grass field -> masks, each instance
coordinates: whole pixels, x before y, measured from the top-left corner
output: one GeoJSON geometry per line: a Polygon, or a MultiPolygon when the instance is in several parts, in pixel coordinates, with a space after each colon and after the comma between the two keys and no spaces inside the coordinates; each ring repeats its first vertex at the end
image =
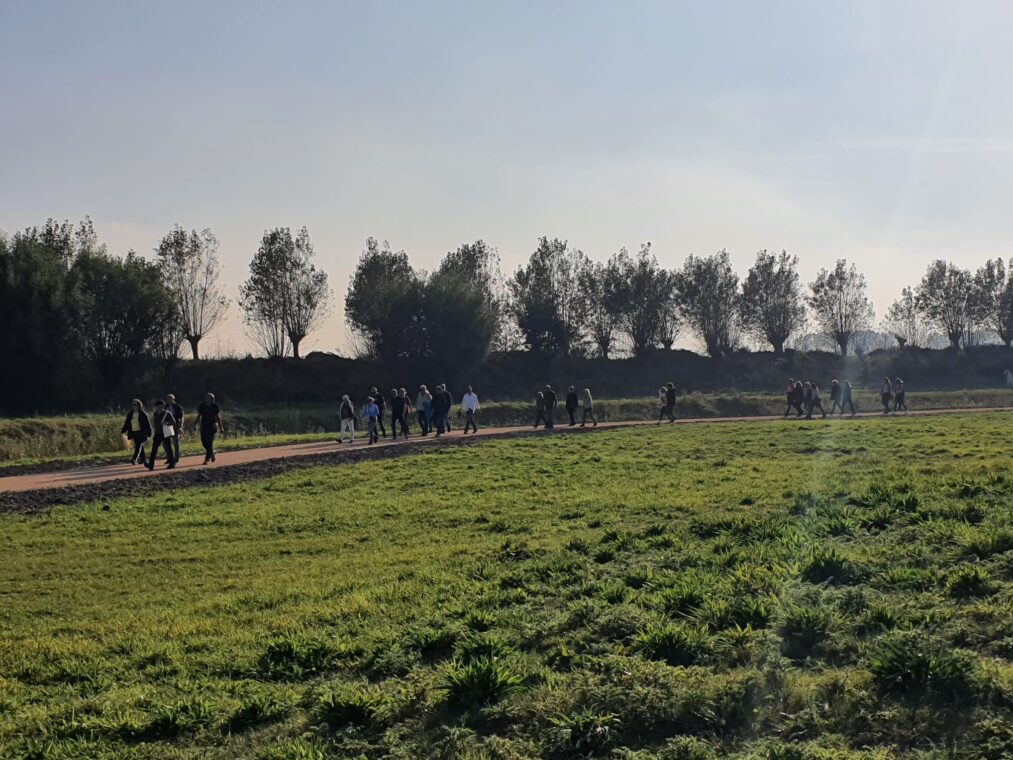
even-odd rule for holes
{"type": "Polygon", "coordinates": [[[482,443],[214,488],[55,509],[40,517],[0,517],[0,756],[48,758],[381,758],[766,758],[1009,757],[1013,750],[1013,418],[1007,415],[853,420],[830,426],[790,422],[663,427],[482,443]]]}
{"type": "MultiPolygon", "coordinates": [[[[62,467],[123,461],[123,445],[120,439],[122,419],[119,415],[94,415],[0,420],[0,475],[6,469],[62,467]]],[[[219,449],[247,448],[332,438],[338,427],[335,408],[311,406],[297,409],[225,410],[229,435],[220,438],[219,449]]],[[[683,417],[758,416],[784,413],[783,396],[755,394],[705,394],[693,393],[679,398],[678,414],[683,417]]],[[[908,396],[911,409],[1013,407],[1013,391],[1006,389],[985,390],[913,392],[908,396]]],[[[600,420],[638,420],[655,418],[659,408],[653,398],[638,399],[597,399],[596,413],[600,420]]],[[[480,425],[492,427],[528,424],[533,420],[532,404],[518,402],[493,402],[484,404],[480,414],[480,425]]],[[[862,410],[877,410],[879,406],[875,392],[858,391],[855,402],[862,410]]],[[[183,447],[189,453],[201,453],[200,444],[192,432],[184,436],[183,447]]],[[[455,408],[457,426],[464,425],[455,408]]],[[[558,416],[565,418],[565,410],[559,409],[558,416]]]]}

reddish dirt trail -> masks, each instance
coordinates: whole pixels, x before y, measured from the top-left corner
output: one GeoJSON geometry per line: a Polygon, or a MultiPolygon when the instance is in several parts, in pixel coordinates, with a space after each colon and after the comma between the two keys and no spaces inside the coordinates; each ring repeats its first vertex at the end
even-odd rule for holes
{"type": "MultiPolygon", "coordinates": [[[[0,477],[0,494],[12,494],[87,486],[115,481],[164,478],[273,461],[298,459],[335,461],[340,462],[345,454],[350,462],[360,459],[358,453],[383,456],[393,455],[418,451],[420,446],[436,446],[482,438],[503,438],[580,431],[567,425],[558,425],[552,433],[527,427],[486,428],[465,437],[459,430],[437,439],[433,435],[425,437],[413,435],[407,441],[384,439],[371,447],[360,433],[353,444],[339,444],[333,440],[217,453],[215,464],[203,465],[202,455],[184,457],[173,470],[166,470],[163,461],[157,462],[155,470],[150,471],[139,465],[124,464],[88,467],[70,470],[0,477]]],[[[782,420],[780,416],[739,417],[679,419],[677,425],[739,422],[758,422],[782,420]]],[[[979,409],[944,409],[915,411],[901,416],[926,416],[946,414],[991,413],[1011,410],[992,408],[979,409]]],[[[595,430],[656,425],[654,421],[601,422],[595,430]]],[[[866,412],[856,416],[861,418],[882,417],[882,413],[866,412]]],[[[811,424],[820,424],[822,420],[813,420],[811,424]]]]}

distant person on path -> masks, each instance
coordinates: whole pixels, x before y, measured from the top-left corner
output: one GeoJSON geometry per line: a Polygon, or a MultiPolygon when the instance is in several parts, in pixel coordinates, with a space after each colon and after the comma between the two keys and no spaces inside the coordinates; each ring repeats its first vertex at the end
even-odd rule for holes
{"type": "Polygon", "coordinates": [[[163,447],[166,455],[167,469],[175,468],[175,461],[172,448],[172,439],[175,428],[175,419],[163,401],[160,399],[155,402],[152,416],[153,442],[150,457],[146,465],[148,470],[153,470],[159,447],[163,447]]]}
{"type": "Polygon", "coordinates": [[[436,438],[444,433],[446,429],[447,419],[452,403],[448,393],[445,391],[445,387],[441,384],[436,387],[431,404],[432,422],[436,429],[436,438]]]}
{"type": "Polygon", "coordinates": [[[667,404],[666,401],[667,390],[665,386],[662,386],[659,390],[659,417],[657,423],[659,426],[666,415],[667,404]]]}
{"type": "Polygon", "coordinates": [[[841,411],[843,415],[845,404],[850,408],[851,416],[854,417],[856,413],[856,408],[853,399],[853,389],[850,381],[846,381],[842,389],[841,411]]]}
{"type": "Polygon", "coordinates": [[[793,397],[793,405],[797,412],[796,416],[801,418],[804,414],[803,405],[805,402],[805,390],[801,381],[796,381],[793,397]]]}
{"type": "Polygon", "coordinates": [[[677,398],[677,393],[674,383],[670,381],[665,385],[665,404],[664,411],[670,423],[675,423],[675,410],[677,398]]]}
{"type": "Polygon", "coordinates": [[[906,412],[908,411],[908,407],[906,403],[904,382],[901,378],[897,378],[895,382],[895,395],[894,412],[902,411],[906,412]]]}
{"type": "Polygon", "coordinates": [[[786,408],[784,413],[784,417],[787,418],[793,406],[793,402],[795,393],[795,382],[794,378],[790,378],[786,390],[786,408]]]}
{"type": "Polygon", "coordinates": [[[593,409],[593,401],[590,390],[586,388],[583,390],[582,418],[580,426],[584,427],[588,419],[592,420],[593,426],[597,426],[597,424],[593,409]]]}
{"type": "Polygon", "coordinates": [[[391,393],[390,410],[392,439],[397,441],[399,428],[403,433],[403,438],[407,439],[407,428],[405,424],[405,419],[406,400],[401,394],[398,388],[394,388],[391,393]]]}
{"type": "Polygon", "coordinates": [[[366,417],[370,446],[378,441],[378,428],[381,417],[381,412],[373,397],[369,396],[366,400],[366,404],[364,408],[364,416],[366,417]]]}
{"type": "Polygon", "coordinates": [[[570,420],[569,425],[573,427],[576,423],[575,413],[578,407],[578,397],[574,387],[571,385],[568,390],[565,402],[565,407],[570,420]]]}
{"type": "Polygon", "coordinates": [[[339,408],[340,432],[339,443],[344,443],[346,430],[350,435],[350,443],[354,443],[355,421],[355,413],[354,408],[349,396],[347,394],[342,396],[342,400],[339,408]]]}
{"type": "Polygon", "coordinates": [[[557,397],[549,384],[545,385],[544,400],[546,428],[554,428],[554,411],[557,405],[557,397]]]}
{"type": "Polygon", "coordinates": [[[881,402],[883,406],[883,414],[889,414],[891,410],[891,402],[893,398],[893,390],[890,378],[886,376],[881,387],[881,402]]]}
{"type": "Polygon", "coordinates": [[[134,445],[134,449],[131,464],[146,464],[145,443],[151,436],[152,431],[150,421],[144,410],[143,403],[138,399],[133,399],[131,409],[127,414],[121,431],[134,445]]]}
{"type": "Polygon", "coordinates": [[[214,440],[217,433],[224,433],[224,426],[222,421],[220,408],[216,401],[213,393],[207,393],[204,401],[197,409],[197,425],[200,431],[201,442],[205,452],[205,465],[216,460],[214,449],[214,440]]]}
{"type": "Polygon", "coordinates": [[[448,434],[452,429],[451,418],[451,411],[453,407],[453,397],[445,382],[443,388],[447,396],[447,410],[444,422],[445,424],[445,429],[448,434]]]}
{"type": "Polygon", "coordinates": [[[181,457],[180,448],[180,438],[185,420],[184,411],[173,394],[168,394],[166,398],[167,407],[173,415],[175,421],[174,428],[174,434],[172,438],[172,442],[174,451],[174,460],[178,463],[181,457]]]}
{"type": "Polygon", "coordinates": [[[811,419],[814,409],[819,409],[823,419],[828,415],[822,406],[820,392],[817,384],[813,382],[809,384],[809,389],[807,392],[808,401],[807,405],[808,413],[805,419],[811,419]]]}
{"type": "Polygon", "coordinates": [[[378,426],[379,430],[386,439],[387,433],[384,423],[384,419],[386,407],[385,399],[375,386],[370,389],[370,390],[368,395],[373,398],[379,410],[378,426]]]}
{"type": "Polygon", "coordinates": [[[421,385],[420,390],[416,397],[415,409],[422,436],[426,436],[431,430],[432,396],[425,385],[421,385]]]}
{"type": "Polygon", "coordinates": [[[542,422],[547,429],[549,426],[545,414],[545,404],[544,393],[540,392],[536,392],[535,401],[535,417],[534,428],[537,429],[540,421],[542,422]]]}
{"type": "Polygon", "coordinates": [[[843,413],[842,394],[842,388],[839,383],[839,381],[835,378],[832,382],[830,397],[832,404],[831,415],[837,412],[838,408],[842,414],[843,413]]]}
{"type": "Polygon", "coordinates": [[[472,386],[469,385],[466,394],[463,396],[461,408],[465,415],[465,420],[464,435],[468,434],[470,426],[474,433],[478,432],[476,418],[476,414],[479,408],[479,401],[477,396],[474,392],[472,386]]]}
{"type": "Polygon", "coordinates": [[[403,400],[404,406],[402,421],[403,425],[403,432],[406,439],[410,429],[411,417],[413,410],[412,404],[406,388],[402,387],[399,391],[400,396],[403,400]]]}

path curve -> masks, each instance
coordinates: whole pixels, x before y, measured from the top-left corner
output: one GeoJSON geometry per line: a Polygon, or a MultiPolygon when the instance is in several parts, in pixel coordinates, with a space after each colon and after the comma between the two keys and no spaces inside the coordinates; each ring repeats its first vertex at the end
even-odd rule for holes
{"type": "MultiPolygon", "coordinates": [[[[528,426],[487,428],[465,436],[458,430],[440,437],[412,435],[407,441],[384,438],[371,447],[360,434],[354,444],[340,444],[335,441],[325,441],[219,452],[214,463],[205,466],[201,455],[183,457],[175,469],[167,470],[161,460],[152,472],[139,465],[122,464],[101,466],[87,466],[75,469],[0,477],[0,495],[61,489],[119,481],[152,478],[173,478],[197,471],[203,472],[278,460],[303,459],[341,459],[344,453],[350,461],[362,458],[352,453],[374,452],[383,456],[398,453],[392,450],[404,447],[406,453],[417,451],[420,446],[433,446],[466,440],[554,434],[656,425],[655,421],[619,421],[601,423],[595,428],[584,428],[559,425],[552,431],[536,430],[528,426]]],[[[782,416],[752,416],[747,417],[692,418],[680,419],[676,425],[740,422],[766,422],[784,420],[782,416]]],[[[931,416],[935,415],[1010,412],[1010,408],[920,410],[897,416],[931,416]]],[[[881,413],[866,412],[858,414],[859,418],[884,417],[881,413]]],[[[850,418],[832,418],[833,423],[850,418]]],[[[814,425],[823,420],[813,420],[814,425]]]]}

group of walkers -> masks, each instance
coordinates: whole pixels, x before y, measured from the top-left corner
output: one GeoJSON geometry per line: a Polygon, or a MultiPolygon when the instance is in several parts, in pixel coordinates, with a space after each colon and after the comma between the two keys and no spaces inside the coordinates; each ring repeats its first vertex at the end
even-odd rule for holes
{"type": "MultiPolygon", "coordinates": [[[[407,391],[404,387],[392,389],[389,401],[374,386],[370,390],[361,409],[361,417],[365,419],[370,444],[376,443],[381,435],[386,438],[388,434],[385,422],[388,405],[392,439],[397,440],[399,433],[403,439],[408,439],[413,416],[419,427],[419,434],[424,437],[435,431],[436,438],[451,431],[450,414],[453,404],[453,399],[445,384],[439,384],[431,392],[426,385],[421,385],[413,404],[407,391]]],[[[349,442],[354,443],[356,424],[359,415],[347,393],[342,399],[339,409],[340,429],[339,443],[345,443],[347,433],[349,442]]],[[[462,399],[461,408],[465,415],[464,434],[478,431],[476,415],[479,408],[478,397],[470,386],[462,399]]]]}
{"type": "MultiPolygon", "coordinates": [[[[426,385],[421,385],[413,404],[406,388],[393,388],[388,399],[374,387],[370,389],[363,405],[358,413],[349,395],[343,395],[339,409],[340,431],[338,442],[354,443],[357,419],[364,419],[370,445],[376,443],[380,437],[389,437],[385,421],[389,419],[391,436],[394,441],[400,436],[406,440],[411,432],[413,417],[418,426],[420,437],[435,432],[436,438],[451,431],[450,413],[453,407],[453,398],[446,385],[440,384],[430,391],[426,385]]],[[[586,387],[581,397],[571,385],[564,400],[570,426],[577,426],[576,414],[579,408],[582,412],[580,426],[585,427],[588,421],[597,426],[591,393],[586,387]]],[[[536,392],[534,427],[555,428],[554,413],[559,401],[551,386],[546,385],[544,391],[536,392]]],[[[460,411],[465,420],[463,434],[478,433],[477,415],[480,408],[479,399],[471,385],[461,399],[460,411]]]]}
{"type": "MultiPolygon", "coordinates": [[[[150,418],[141,399],[134,399],[125,419],[121,432],[128,442],[133,444],[132,464],[142,464],[152,471],[159,448],[164,448],[167,469],[174,469],[180,458],[180,436],[184,427],[184,411],[173,394],[169,394],[163,399],[155,399],[150,418]],[[146,456],[145,447],[150,438],[152,442],[150,458],[146,456]]],[[[204,464],[215,461],[214,440],[217,433],[224,432],[220,409],[213,393],[207,393],[203,402],[199,405],[194,427],[200,431],[201,442],[205,452],[204,464]]]]}
{"type": "MultiPolygon", "coordinates": [[[[786,391],[787,405],[783,416],[787,418],[794,409],[798,418],[812,419],[814,411],[818,411],[824,419],[829,415],[823,406],[820,389],[816,382],[810,381],[804,382],[790,379],[786,391]]],[[[884,414],[908,410],[905,398],[904,381],[899,378],[892,382],[887,376],[884,380],[881,390],[881,400],[884,414]]],[[[846,409],[850,411],[850,416],[855,416],[857,409],[854,401],[852,384],[848,380],[842,384],[835,378],[831,383],[830,398],[832,406],[829,414],[844,414],[846,409]]]]}

